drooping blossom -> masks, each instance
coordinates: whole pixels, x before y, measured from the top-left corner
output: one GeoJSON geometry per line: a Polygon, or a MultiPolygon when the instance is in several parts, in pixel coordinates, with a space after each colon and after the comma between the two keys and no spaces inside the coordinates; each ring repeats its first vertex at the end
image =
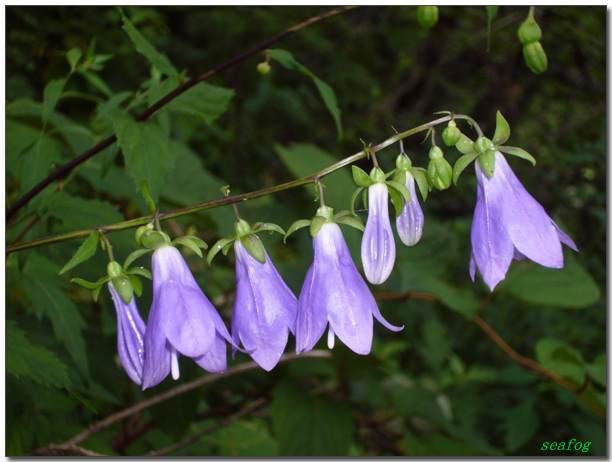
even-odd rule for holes
{"type": "Polygon", "coordinates": [[[491,290],[504,278],[513,258],[519,260],[527,258],[545,267],[556,268],[563,267],[562,243],[577,251],[576,245],[551,219],[540,204],[530,195],[519,181],[501,153],[498,150],[495,154],[495,168],[492,178],[488,177],[478,162],[476,162],[477,192],[477,201],[475,209],[471,234],[472,250],[470,262],[470,274],[474,281],[476,266],[480,270],[484,280],[491,290]]]}
{"type": "Polygon", "coordinates": [[[413,175],[407,170],[406,175],[405,185],[410,193],[410,202],[404,201],[402,212],[396,219],[396,225],[398,234],[402,242],[407,246],[414,246],[421,238],[423,232],[424,222],[424,217],[415,189],[415,181],[413,175]]]}
{"type": "Polygon", "coordinates": [[[324,223],[313,241],[314,253],[314,261],[307,273],[299,298],[298,312],[296,326],[296,349],[298,353],[310,351],[321,337],[329,323],[328,346],[333,347],[335,335],[354,352],[365,355],[371,351],[373,332],[373,316],[387,328],[396,332],[402,329],[389,324],[382,316],[370,290],[355,266],[339,226],[335,223],[324,223]]]}
{"type": "Polygon", "coordinates": [[[368,217],[361,245],[361,256],[365,274],[368,281],[373,284],[381,284],[386,281],[393,269],[396,255],[395,243],[388,212],[388,190],[386,184],[377,182],[368,187],[368,217]]]}
{"type": "MultiPolygon", "coordinates": [[[[261,263],[250,254],[238,238],[234,243],[236,259],[236,272],[237,284],[232,321],[232,336],[236,345],[241,341],[246,350],[253,351],[249,354],[263,369],[270,371],[278,362],[287,344],[289,331],[293,333],[297,312],[297,300],[295,296],[285,283],[265,251],[265,263],[261,263]]],[[[233,347],[234,354],[237,349],[233,347]]]]}
{"type": "Polygon", "coordinates": [[[189,268],[178,250],[170,245],[163,245],[155,250],[152,257],[153,289],[153,300],[145,336],[145,360],[143,372],[143,390],[159,384],[171,371],[174,379],[179,377],[178,355],[183,355],[191,358],[204,369],[211,372],[223,372],[227,369],[226,348],[225,341],[233,342],[219,314],[197,284],[189,268]]]}
{"type": "Polygon", "coordinates": [[[117,344],[119,356],[124,369],[132,381],[139,385],[142,384],[143,372],[143,368],[145,353],[144,340],[146,328],[145,324],[138,311],[135,300],[135,295],[133,295],[130,303],[126,303],[114,287],[112,282],[108,282],[108,287],[116,310],[117,318],[117,344]]]}

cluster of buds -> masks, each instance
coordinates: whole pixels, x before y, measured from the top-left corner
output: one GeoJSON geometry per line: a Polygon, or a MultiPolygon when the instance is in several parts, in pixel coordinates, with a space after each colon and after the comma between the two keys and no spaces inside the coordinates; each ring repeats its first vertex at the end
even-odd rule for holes
{"type": "Polygon", "coordinates": [[[534,16],[534,9],[532,7],[526,20],[521,25],[518,30],[518,37],[523,47],[523,53],[525,61],[530,70],[536,74],[540,74],[546,71],[547,67],[547,57],[540,41],[542,37],[542,30],[536,22],[534,16]]]}

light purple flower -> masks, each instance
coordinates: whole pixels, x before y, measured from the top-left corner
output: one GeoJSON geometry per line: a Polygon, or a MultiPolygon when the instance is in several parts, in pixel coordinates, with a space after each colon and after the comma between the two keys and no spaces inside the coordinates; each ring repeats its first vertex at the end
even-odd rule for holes
{"type": "Polygon", "coordinates": [[[296,327],[296,349],[298,353],[310,351],[321,337],[329,322],[328,347],[333,347],[335,335],[354,352],[364,355],[370,353],[373,334],[373,316],[387,328],[394,331],[403,329],[391,325],[382,317],[375,300],[365,281],[355,267],[339,226],[335,223],[324,223],[313,241],[314,261],[308,271],[300,294],[296,327]]]}
{"type": "Polygon", "coordinates": [[[108,286],[117,314],[117,346],[120,359],[125,371],[132,381],[139,385],[142,385],[143,367],[145,354],[144,341],[146,326],[138,311],[135,300],[135,294],[128,305],[119,294],[111,281],[108,286]]]}
{"type": "Polygon", "coordinates": [[[528,193],[519,181],[501,153],[495,152],[495,167],[493,177],[489,178],[477,161],[476,174],[478,186],[477,199],[471,234],[472,252],[470,263],[470,275],[474,281],[476,265],[479,269],[491,291],[504,278],[513,258],[520,260],[526,257],[541,265],[552,268],[563,268],[562,242],[577,251],[575,244],[551,219],[540,204],[528,193]]]}
{"type": "Polygon", "coordinates": [[[406,178],[405,185],[410,193],[410,202],[406,203],[405,198],[402,213],[396,218],[396,225],[398,234],[402,242],[407,246],[414,246],[421,238],[424,225],[424,217],[415,189],[415,181],[413,175],[408,171],[406,171],[406,178]]]}
{"type": "Polygon", "coordinates": [[[395,243],[388,212],[388,192],[387,185],[383,183],[376,183],[368,187],[368,217],[361,245],[361,256],[364,270],[367,280],[373,284],[381,284],[386,281],[393,269],[396,254],[395,243]]]}
{"type": "Polygon", "coordinates": [[[224,372],[227,366],[225,341],[233,342],[226,327],[218,313],[197,284],[190,270],[179,251],[171,246],[165,245],[156,249],[152,258],[153,282],[153,300],[145,336],[145,360],[143,374],[143,390],[159,384],[171,371],[174,379],[179,378],[178,354],[190,357],[200,366],[210,372],[224,372]]]}
{"type": "MultiPolygon", "coordinates": [[[[265,250],[265,263],[261,263],[250,254],[238,238],[234,243],[236,259],[236,270],[237,286],[232,319],[232,336],[236,345],[241,341],[246,350],[252,350],[251,357],[266,371],[273,369],[278,362],[287,344],[289,330],[293,333],[297,312],[297,299],[278,273],[265,250]]],[[[237,349],[233,347],[234,354],[237,349]]]]}

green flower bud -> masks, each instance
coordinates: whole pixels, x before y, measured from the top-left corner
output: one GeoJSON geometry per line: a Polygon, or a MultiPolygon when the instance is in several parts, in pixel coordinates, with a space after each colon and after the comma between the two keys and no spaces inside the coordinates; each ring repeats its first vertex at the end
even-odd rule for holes
{"type": "Polygon", "coordinates": [[[518,37],[522,45],[526,45],[533,42],[540,41],[542,37],[542,33],[541,29],[538,25],[533,18],[527,18],[521,25],[518,30],[518,37]]]}
{"type": "Polygon", "coordinates": [[[237,238],[241,238],[252,233],[251,227],[247,221],[241,219],[235,223],[235,230],[236,236],[237,238]]]}
{"type": "Polygon", "coordinates": [[[447,189],[450,185],[452,180],[452,168],[448,162],[443,157],[433,158],[431,158],[428,168],[428,175],[430,183],[439,190],[447,189]]]}
{"type": "Polygon", "coordinates": [[[333,222],[333,213],[334,209],[331,207],[326,206],[322,206],[318,208],[316,213],[316,217],[321,217],[325,219],[325,221],[332,222],[333,222]]]}
{"type": "Polygon", "coordinates": [[[523,47],[523,52],[525,61],[530,70],[536,74],[540,74],[546,71],[547,67],[547,58],[542,46],[540,42],[536,41],[528,44],[523,47]]]}
{"type": "Polygon", "coordinates": [[[152,230],[152,226],[151,228],[150,225],[145,225],[147,226],[142,226],[138,228],[135,234],[135,239],[138,245],[141,246],[142,244],[142,238],[145,234],[146,233],[152,230]]]}
{"type": "Polygon", "coordinates": [[[435,146],[434,146],[430,149],[429,153],[429,157],[431,160],[436,159],[443,158],[443,152],[439,147],[435,146]]]}
{"type": "Polygon", "coordinates": [[[121,276],[112,278],[112,283],[115,288],[124,301],[129,304],[131,302],[133,295],[133,287],[128,276],[126,274],[121,276]]]}
{"type": "Polygon", "coordinates": [[[396,159],[396,166],[397,168],[402,170],[406,170],[412,166],[412,163],[410,159],[407,155],[402,153],[396,159]]]}
{"type": "Polygon", "coordinates": [[[271,68],[270,64],[266,61],[262,62],[257,65],[257,70],[260,74],[264,75],[269,73],[271,69],[271,68]]]}
{"type": "Polygon", "coordinates": [[[438,21],[438,6],[419,6],[417,10],[417,18],[419,23],[422,28],[428,29],[432,28],[438,21]]]}
{"type": "Polygon", "coordinates": [[[123,270],[120,264],[115,261],[110,261],[107,267],[107,272],[109,276],[109,277],[114,278],[120,276],[123,272],[123,270]]]}
{"type": "Polygon", "coordinates": [[[461,136],[461,131],[457,128],[455,123],[453,122],[453,126],[449,121],[449,124],[442,133],[442,137],[444,142],[448,147],[453,146],[460,140],[461,136]]]}
{"type": "Polygon", "coordinates": [[[478,153],[483,153],[488,149],[492,149],[494,146],[491,140],[485,137],[479,137],[476,141],[474,145],[478,153]]]}
{"type": "Polygon", "coordinates": [[[381,183],[385,181],[385,173],[378,167],[374,167],[370,173],[370,177],[373,181],[377,183],[381,183]]]}
{"type": "Polygon", "coordinates": [[[141,239],[141,243],[144,247],[151,248],[155,248],[159,246],[164,243],[169,243],[170,241],[169,237],[164,233],[156,231],[149,230],[142,235],[141,239]]]}

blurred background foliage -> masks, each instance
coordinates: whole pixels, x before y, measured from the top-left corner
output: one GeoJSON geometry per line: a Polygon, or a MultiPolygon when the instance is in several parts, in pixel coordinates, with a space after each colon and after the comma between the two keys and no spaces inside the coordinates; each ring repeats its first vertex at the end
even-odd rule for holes
{"type": "MultiPolygon", "coordinates": [[[[398,244],[397,268],[385,285],[372,287],[385,318],[406,329],[395,334],[376,324],[373,353],[364,358],[337,344],[332,359],[301,359],[280,364],[271,373],[255,370],[220,380],[140,413],[87,439],[82,447],[108,455],[137,455],[171,445],[216,424],[220,429],[171,454],[208,456],[305,455],[541,455],[544,441],[592,441],[588,455],[606,455],[605,421],[574,394],[547,378],[529,373],[496,345],[472,319],[477,314],[521,355],[534,359],[576,387],[600,414],[605,413],[606,277],[606,7],[543,7],[535,9],[549,63],[546,73],[535,76],[525,64],[516,31],[527,14],[527,7],[501,7],[491,26],[490,48],[487,52],[487,12],[484,7],[440,7],[438,23],[429,31],[418,26],[415,7],[361,7],[311,26],[271,47],[285,50],[335,91],[344,133],[342,139],[311,78],[272,62],[267,76],[256,72],[264,54],[243,61],[195,88],[151,118],[138,149],[141,156],[149,156],[162,212],[220,197],[219,187],[229,183],[233,194],[256,190],[308,174],[362,149],[361,139],[376,144],[394,133],[433,120],[435,111],[451,110],[473,116],[491,137],[498,109],[513,128],[509,144],[522,147],[537,157],[537,167],[514,157],[508,160],[524,185],[579,245],[579,254],[565,249],[566,268],[547,270],[527,262],[514,262],[506,280],[490,295],[479,276],[474,284],[469,278],[470,228],[477,187],[470,167],[451,190],[431,193],[425,204],[425,237],[412,249],[398,244]],[[262,405],[228,424],[224,419],[258,399],[262,405]],[[405,299],[412,292],[429,295],[429,300],[405,299]]],[[[124,7],[124,14],[160,55],[155,69],[122,28],[121,11],[110,7],[10,7],[6,7],[6,200],[8,206],[49,173],[113,133],[128,116],[135,117],[184,78],[200,74],[294,24],[327,10],[322,7],[124,7]]],[[[67,283],[74,276],[93,281],[105,275],[105,252],[60,276],[56,275],[77,249],[78,240],[11,254],[6,261],[7,372],[6,381],[6,455],[20,455],[51,443],[62,443],[101,418],[177,385],[171,379],[144,393],[128,379],[117,360],[115,311],[105,288],[96,304],[89,291],[67,283]]],[[[36,197],[6,228],[7,244],[149,214],[119,148],[115,144],[36,197]]],[[[314,215],[313,187],[301,187],[239,205],[247,221],[274,221],[286,229],[293,221],[314,215]]],[[[235,280],[233,254],[217,256],[212,266],[185,250],[197,280],[227,322],[230,318],[235,280]]],[[[263,237],[266,247],[289,286],[298,294],[313,253],[309,234],[302,230],[283,243],[279,236],[263,237]]],[[[233,212],[229,206],[163,223],[170,235],[196,234],[210,244],[233,232],[233,212]]],[[[347,168],[326,178],[329,205],[346,209],[353,187],[347,168]]],[[[134,249],[133,230],[108,235],[120,261],[134,249]]],[[[426,167],[428,151],[421,134],[404,142],[414,164],[426,167]]],[[[181,363],[181,383],[208,373],[186,360],[181,363]]],[[[343,230],[358,266],[360,233],[347,227],[343,230]]],[[[391,169],[398,151],[396,144],[378,154],[382,168],[391,169]]],[[[151,284],[147,282],[138,303],[145,320],[151,300],[151,284]]],[[[248,357],[239,353],[229,366],[247,362],[248,357]]],[[[446,150],[452,164],[458,152],[446,150]]]]}

